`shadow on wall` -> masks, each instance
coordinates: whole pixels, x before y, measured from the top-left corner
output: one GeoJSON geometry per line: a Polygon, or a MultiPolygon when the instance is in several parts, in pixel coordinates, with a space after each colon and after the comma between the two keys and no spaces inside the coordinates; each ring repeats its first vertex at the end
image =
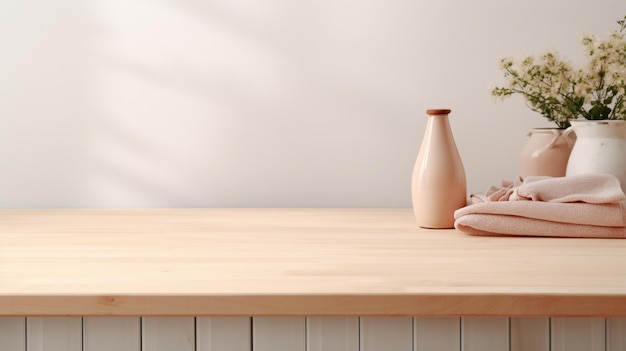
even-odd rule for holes
{"type": "Polygon", "coordinates": [[[362,40],[347,47],[342,38],[334,38],[335,33],[320,32],[317,26],[324,16],[316,17],[301,9],[275,7],[265,12],[250,8],[231,8],[188,2],[156,2],[139,6],[122,3],[103,2],[90,11],[99,30],[88,46],[93,69],[90,75],[89,102],[94,109],[86,141],[92,162],[87,169],[85,203],[91,206],[232,206],[236,207],[293,206],[380,207],[409,205],[408,180],[416,148],[413,117],[399,119],[405,138],[398,139],[398,125],[389,124],[389,115],[405,116],[409,98],[393,92],[384,81],[388,69],[364,78],[363,71],[385,59],[373,55],[372,62],[356,63],[363,53],[377,51],[362,40]]]}
{"type": "MultiPolygon", "coordinates": [[[[451,106],[456,138],[465,163],[469,189],[483,189],[506,176],[503,172],[515,169],[523,135],[535,122],[514,116],[525,108],[494,107],[486,88],[496,74],[497,58],[524,49],[533,52],[583,26],[599,25],[622,4],[612,0],[601,6],[591,2],[554,2],[543,4],[542,13],[535,13],[540,0],[534,0],[512,11],[494,0],[467,2],[345,1],[321,2],[309,1],[163,0],[130,2],[121,0],[62,0],[51,5],[40,1],[0,2],[1,24],[0,37],[6,48],[0,56],[0,117],[3,123],[0,133],[0,207],[410,207],[410,176],[425,124],[425,108],[451,106]],[[477,137],[478,130],[496,147],[484,148],[487,141],[477,137]],[[486,165],[485,152],[495,161],[486,165]],[[497,115],[515,115],[508,121],[497,115]]],[[[574,37],[571,46],[580,47],[574,37]]]]}
{"type": "Polygon", "coordinates": [[[294,2],[170,1],[135,2],[94,0],[83,2],[65,0],[61,5],[34,9],[24,4],[13,25],[20,34],[11,47],[15,47],[10,80],[17,83],[7,108],[14,118],[3,135],[5,165],[2,207],[283,207],[410,207],[410,175],[421,135],[417,116],[424,114],[414,101],[419,72],[412,69],[422,54],[412,45],[407,45],[407,34],[418,28],[406,8],[367,3],[356,9],[343,3],[325,4],[294,2]]]}
{"type": "Polygon", "coordinates": [[[77,26],[82,25],[84,10],[79,2],[68,1],[65,6],[49,3],[9,2],[0,3],[0,13],[4,14],[2,22],[2,54],[0,58],[0,117],[2,124],[0,131],[0,207],[58,207],[79,203],[82,195],[86,164],[90,161],[85,142],[85,122],[82,117],[94,113],[88,101],[87,77],[90,73],[91,67],[88,61],[86,45],[93,31],[88,26],[76,31],[77,26]]]}

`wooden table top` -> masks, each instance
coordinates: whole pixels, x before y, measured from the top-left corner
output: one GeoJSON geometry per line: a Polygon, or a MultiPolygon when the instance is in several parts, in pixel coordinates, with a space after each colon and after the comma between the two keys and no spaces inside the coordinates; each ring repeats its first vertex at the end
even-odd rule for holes
{"type": "Polygon", "coordinates": [[[0,210],[0,316],[93,315],[165,315],[315,316],[326,315],[408,315],[431,316],[481,315],[492,316],[626,316],[626,240],[501,237],[474,237],[455,230],[429,230],[416,227],[411,209],[71,209],[67,210],[0,210]]]}

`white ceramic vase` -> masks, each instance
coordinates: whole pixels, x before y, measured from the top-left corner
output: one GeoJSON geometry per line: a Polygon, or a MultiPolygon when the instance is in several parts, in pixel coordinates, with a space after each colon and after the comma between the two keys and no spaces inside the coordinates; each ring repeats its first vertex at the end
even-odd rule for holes
{"type": "Polygon", "coordinates": [[[616,176],[619,180],[621,184],[622,190],[626,191],[626,121],[622,120],[602,120],[592,121],[583,120],[579,121],[571,121],[571,126],[567,132],[575,132],[577,138],[569,158],[566,170],[566,176],[582,174],[610,174],[616,176]]]}

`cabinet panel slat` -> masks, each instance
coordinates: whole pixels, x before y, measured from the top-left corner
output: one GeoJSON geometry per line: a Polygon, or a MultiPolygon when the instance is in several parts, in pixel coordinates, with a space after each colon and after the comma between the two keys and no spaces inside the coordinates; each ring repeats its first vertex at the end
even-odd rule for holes
{"type": "Polygon", "coordinates": [[[552,333],[551,337],[552,351],[605,351],[605,318],[584,318],[562,317],[561,318],[551,318],[552,328],[552,333]]]}
{"type": "Polygon", "coordinates": [[[413,350],[413,319],[410,317],[362,317],[360,320],[360,335],[361,351],[386,351],[390,350],[399,351],[409,351],[413,350]]]}
{"type": "Polygon", "coordinates": [[[27,351],[82,351],[82,335],[83,331],[82,318],[78,317],[27,317],[27,351]]]}
{"type": "Polygon", "coordinates": [[[509,319],[505,317],[462,317],[462,351],[500,351],[509,349],[509,319]]]}
{"type": "Polygon", "coordinates": [[[121,351],[141,351],[141,344],[140,317],[88,317],[84,319],[84,351],[108,351],[112,350],[121,351]]]}
{"type": "Polygon", "coordinates": [[[419,317],[415,319],[415,351],[422,351],[437,350],[444,351],[459,351],[461,347],[461,324],[460,317],[419,317]]]}
{"type": "Polygon", "coordinates": [[[607,351],[626,351],[626,318],[607,318],[607,351]]]}
{"type": "Polygon", "coordinates": [[[193,317],[144,317],[142,320],[142,351],[195,351],[195,321],[193,317]]]}
{"type": "Polygon", "coordinates": [[[511,351],[549,351],[550,345],[550,318],[511,318],[510,324],[511,334],[511,351]]]}
{"type": "Polygon", "coordinates": [[[255,351],[306,351],[305,330],[305,317],[253,317],[253,342],[255,351]]]}
{"type": "Polygon", "coordinates": [[[307,320],[307,351],[359,351],[359,317],[309,317],[307,320]]]}
{"type": "Polygon", "coordinates": [[[251,317],[198,317],[196,327],[197,351],[219,351],[223,350],[234,351],[249,351],[252,349],[251,338],[251,317]]]}
{"type": "Polygon", "coordinates": [[[0,350],[13,351],[24,351],[26,347],[26,334],[25,317],[2,317],[0,320],[0,350]]]}

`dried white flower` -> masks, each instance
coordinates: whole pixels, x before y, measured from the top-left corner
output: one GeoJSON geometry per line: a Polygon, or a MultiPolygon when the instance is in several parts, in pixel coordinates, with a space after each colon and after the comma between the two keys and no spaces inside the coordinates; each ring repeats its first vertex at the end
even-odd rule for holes
{"type": "Polygon", "coordinates": [[[506,80],[506,86],[496,86],[491,89],[491,95],[502,100],[514,94],[521,94],[526,100],[529,107],[555,123],[562,128],[569,126],[569,121],[581,117],[588,119],[626,119],[626,40],[623,33],[626,28],[626,15],[623,20],[617,21],[621,28],[610,33],[607,39],[601,40],[593,35],[585,35],[581,41],[589,60],[584,67],[575,69],[569,62],[563,59],[555,52],[547,52],[538,57],[528,56],[518,61],[508,57],[502,58],[499,67],[506,80]]]}

